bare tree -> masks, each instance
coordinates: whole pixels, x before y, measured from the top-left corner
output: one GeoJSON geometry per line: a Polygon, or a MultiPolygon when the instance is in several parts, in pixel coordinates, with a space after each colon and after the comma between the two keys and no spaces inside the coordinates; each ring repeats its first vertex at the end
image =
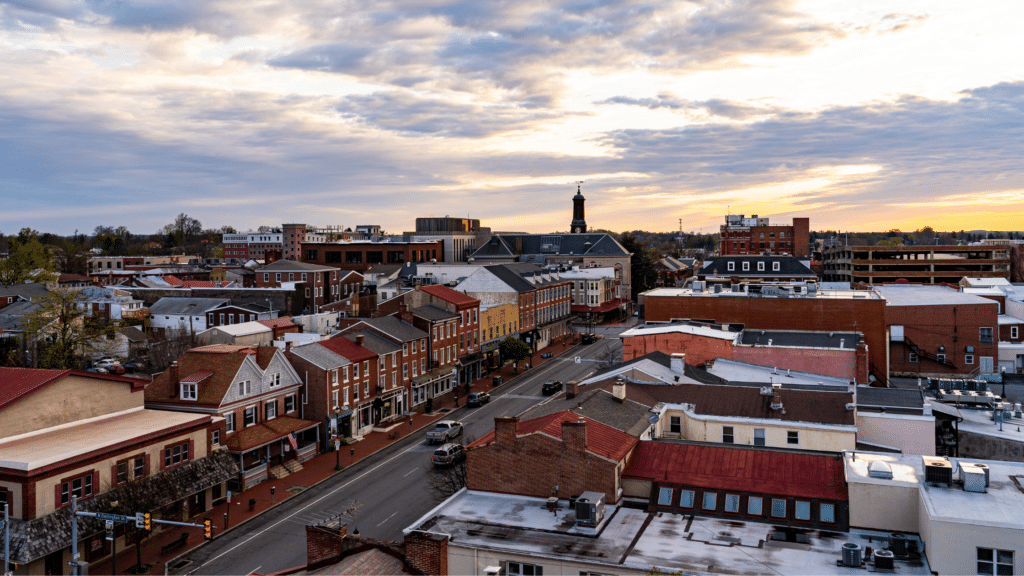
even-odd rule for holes
{"type": "MultiPolygon", "coordinates": [[[[467,475],[466,470],[466,459],[464,458],[455,464],[445,467],[434,467],[428,475],[428,483],[436,501],[441,502],[447,499],[466,486],[467,475]]],[[[464,434],[454,443],[465,446],[471,444],[476,438],[464,434]]]]}
{"type": "Polygon", "coordinates": [[[148,361],[150,369],[155,372],[162,371],[184,354],[187,350],[196,346],[196,339],[187,328],[168,328],[161,331],[154,331],[153,340],[149,347],[149,357],[148,361]]]}
{"type": "Polygon", "coordinates": [[[27,326],[30,332],[35,334],[39,342],[39,367],[61,369],[78,368],[83,357],[92,354],[109,354],[116,346],[116,332],[121,322],[91,317],[87,314],[87,299],[80,290],[72,288],[55,288],[39,299],[40,308],[29,316],[27,326]]]}
{"type": "MultiPolygon", "coordinates": [[[[128,479],[134,470],[130,469],[132,461],[119,464],[124,469],[117,469],[116,473],[123,476],[125,482],[115,487],[108,485],[108,491],[113,491],[116,496],[117,512],[129,515],[139,512],[146,513],[153,513],[165,503],[166,498],[165,494],[173,493],[177,487],[172,485],[165,474],[156,474],[146,477],[139,476],[128,479]]],[[[146,529],[136,527],[134,523],[127,523],[126,528],[126,544],[131,534],[131,540],[135,545],[137,563],[134,572],[141,573],[148,567],[143,565],[141,548],[144,541],[150,534],[146,529]]]]}

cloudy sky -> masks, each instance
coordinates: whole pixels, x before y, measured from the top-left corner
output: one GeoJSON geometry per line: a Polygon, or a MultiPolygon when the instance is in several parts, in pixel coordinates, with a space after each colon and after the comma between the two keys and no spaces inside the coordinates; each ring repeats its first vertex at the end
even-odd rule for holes
{"type": "Polygon", "coordinates": [[[920,228],[1021,230],[1024,205],[1024,2],[943,0],[719,0],[649,2],[624,0],[353,0],[268,2],[259,0],[0,0],[0,231],[10,234],[25,226],[58,233],[122,225],[137,233],[152,233],[183,211],[211,228],[229,224],[240,230],[291,221],[322,225],[380,224],[391,233],[412,229],[415,216],[471,216],[498,230],[567,231],[576,181],[582,179],[589,225],[614,230],[692,230],[715,231],[726,213],[754,213],[783,221],[806,214],[814,229],[867,230],[920,228]]]}

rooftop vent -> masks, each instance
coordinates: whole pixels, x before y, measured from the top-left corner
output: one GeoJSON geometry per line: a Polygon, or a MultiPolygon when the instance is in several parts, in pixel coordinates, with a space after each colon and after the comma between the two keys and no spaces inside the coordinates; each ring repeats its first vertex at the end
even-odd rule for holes
{"type": "Polygon", "coordinates": [[[868,472],[869,477],[883,479],[892,479],[893,477],[892,469],[888,463],[881,461],[874,461],[869,464],[868,472]]]}

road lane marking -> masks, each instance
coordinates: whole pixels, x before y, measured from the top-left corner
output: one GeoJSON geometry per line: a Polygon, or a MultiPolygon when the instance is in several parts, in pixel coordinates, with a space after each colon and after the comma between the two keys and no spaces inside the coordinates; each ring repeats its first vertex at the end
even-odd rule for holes
{"type": "Polygon", "coordinates": [[[421,469],[418,467],[413,469],[412,470],[403,476],[403,478],[408,476],[413,473],[421,469]]]}
{"type": "Polygon", "coordinates": [[[196,569],[210,564],[248,543],[258,537],[264,536],[274,528],[285,522],[290,520],[314,505],[344,489],[371,473],[388,464],[412,450],[414,446],[397,454],[391,458],[366,471],[358,476],[338,486],[301,508],[270,526],[265,528],[239,543],[196,567],[196,569]]]}
{"type": "Polygon", "coordinates": [[[386,519],[376,525],[376,527],[379,527],[395,516],[397,513],[397,511],[394,513],[386,519]]]}

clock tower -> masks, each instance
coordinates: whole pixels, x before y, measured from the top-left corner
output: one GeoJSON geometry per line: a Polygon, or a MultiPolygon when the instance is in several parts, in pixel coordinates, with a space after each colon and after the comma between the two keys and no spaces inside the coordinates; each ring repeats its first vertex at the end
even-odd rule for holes
{"type": "Polygon", "coordinates": [[[580,186],[578,183],[578,189],[577,193],[573,198],[573,218],[570,227],[571,233],[587,233],[587,227],[584,214],[584,206],[585,198],[581,195],[580,186]]]}

